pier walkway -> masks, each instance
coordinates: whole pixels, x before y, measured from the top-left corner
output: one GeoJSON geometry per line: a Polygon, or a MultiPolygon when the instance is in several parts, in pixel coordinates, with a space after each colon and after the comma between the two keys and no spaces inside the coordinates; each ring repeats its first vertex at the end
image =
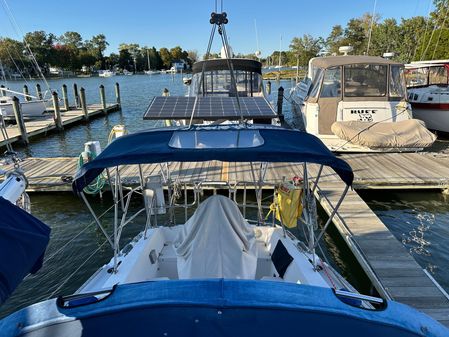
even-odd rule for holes
{"type": "MultiPolygon", "coordinates": [[[[349,191],[334,220],[334,224],[376,289],[383,297],[404,303],[428,314],[449,328],[449,297],[427,271],[422,268],[355,191],[349,191]]],[[[341,155],[352,167],[355,174],[354,189],[384,189],[388,188],[415,189],[440,189],[444,190],[449,188],[449,156],[429,153],[377,154],[366,153],[341,155]]],[[[77,166],[77,158],[27,158],[21,163],[29,181],[29,191],[49,192],[56,191],[71,191],[71,186],[68,178],[75,173],[77,166]]],[[[252,182],[250,165],[246,163],[227,163],[213,161],[201,163],[173,163],[170,168],[173,179],[179,178],[181,182],[206,181],[227,181],[232,184],[238,181],[252,182]]],[[[331,169],[325,168],[315,193],[318,201],[329,215],[344,189],[344,184],[331,169]]],[[[279,182],[285,177],[289,179],[302,171],[296,165],[279,163],[270,165],[266,175],[266,182],[279,182]]],[[[121,177],[127,184],[137,184],[139,180],[138,168],[134,166],[121,167],[121,177]]],[[[142,165],[144,175],[158,174],[159,165],[142,165]]],[[[311,177],[317,174],[318,169],[317,165],[310,165],[311,177]]]]}
{"type": "MultiPolygon", "coordinates": [[[[25,120],[24,123],[28,139],[30,139],[36,136],[40,136],[44,135],[48,132],[57,129],[53,114],[50,112],[46,112],[42,117],[25,120]]],[[[72,108],[67,111],[61,111],[61,121],[63,127],[69,127],[85,120],[85,115],[82,109],[72,108]]],[[[106,110],[99,104],[88,105],[87,111],[89,119],[100,115],[104,115],[120,109],[120,104],[107,104],[106,110]]],[[[22,140],[21,132],[17,124],[15,125],[9,125],[6,129],[10,144],[22,140]]],[[[0,147],[7,145],[7,140],[0,134],[0,147]]]]}

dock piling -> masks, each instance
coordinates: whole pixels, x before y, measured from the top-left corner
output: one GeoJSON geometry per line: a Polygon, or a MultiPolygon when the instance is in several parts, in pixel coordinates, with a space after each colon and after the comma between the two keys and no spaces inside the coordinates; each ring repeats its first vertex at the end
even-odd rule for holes
{"type": "Polygon", "coordinates": [[[40,84],[38,82],[35,87],[36,87],[36,95],[39,100],[42,100],[43,98],[43,97],[40,84]]]}
{"type": "Polygon", "coordinates": [[[62,93],[64,106],[64,110],[67,111],[69,110],[69,104],[67,92],[67,87],[64,83],[62,86],[62,93]]]}
{"type": "Polygon", "coordinates": [[[120,91],[120,87],[118,82],[116,82],[115,85],[115,90],[116,102],[121,108],[121,102],[120,91]]]}
{"type": "Polygon", "coordinates": [[[7,95],[6,94],[4,90],[2,90],[6,88],[5,87],[4,85],[0,85],[0,97],[7,95]]]}
{"type": "Polygon", "coordinates": [[[268,81],[266,87],[266,91],[267,95],[271,95],[271,81],[268,81]]]}
{"type": "Polygon", "coordinates": [[[31,99],[31,97],[29,95],[29,90],[27,85],[25,84],[23,87],[23,92],[25,96],[24,96],[26,101],[30,101],[31,99]]]}
{"type": "Polygon", "coordinates": [[[280,120],[282,122],[284,121],[283,108],[284,89],[281,85],[278,90],[277,109],[277,113],[280,120]]]}
{"type": "Polygon", "coordinates": [[[101,106],[105,115],[107,114],[107,106],[106,102],[105,89],[103,85],[101,85],[99,86],[100,98],[101,106]]]}
{"type": "Polygon", "coordinates": [[[76,83],[74,83],[73,86],[73,90],[75,103],[75,107],[78,108],[80,106],[79,101],[79,97],[78,88],[76,83]]]}
{"type": "Polygon", "coordinates": [[[59,130],[63,130],[63,126],[62,122],[60,109],[59,104],[58,95],[56,91],[53,91],[52,94],[53,103],[54,113],[54,119],[56,127],[59,130]]]}
{"type": "Polygon", "coordinates": [[[85,94],[85,90],[82,86],[80,89],[80,100],[81,108],[83,112],[84,116],[84,120],[87,121],[89,120],[88,110],[87,107],[85,94]]]}
{"type": "Polygon", "coordinates": [[[15,95],[13,98],[13,110],[16,122],[18,126],[21,140],[24,144],[28,144],[29,142],[28,136],[21,109],[19,100],[15,95]]]}

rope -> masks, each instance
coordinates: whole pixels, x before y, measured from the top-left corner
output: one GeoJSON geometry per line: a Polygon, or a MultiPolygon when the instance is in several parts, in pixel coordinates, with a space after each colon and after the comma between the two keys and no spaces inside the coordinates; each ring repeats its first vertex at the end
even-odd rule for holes
{"type": "MultiPolygon", "coordinates": [[[[86,186],[83,190],[86,194],[95,195],[101,192],[101,191],[104,187],[106,182],[106,178],[103,173],[102,173],[95,178],[92,183],[86,186]]],[[[84,155],[80,154],[78,159],[78,163],[77,168],[79,169],[84,165],[84,161],[83,156],[84,155]]],[[[91,152],[87,152],[89,159],[92,160],[96,158],[95,154],[91,152]]]]}
{"type": "Polygon", "coordinates": [[[412,59],[413,60],[414,60],[417,52],[418,46],[424,41],[422,41],[425,37],[427,33],[428,27],[430,21],[430,17],[429,19],[432,4],[432,0],[429,0],[428,12],[427,17],[428,15],[428,18],[426,22],[426,26],[425,28],[424,35],[421,36],[421,38],[417,44],[416,44],[414,52],[412,59]]]}
{"type": "Polygon", "coordinates": [[[108,240],[106,240],[86,259],[85,259],[83,263],[77,268],[53,291],[47,299],[47,300],[51,298],[68,282],[84,265],[108,242],[108,240]]]}
{"type": "Polygon", "coordinates": [[[438,37],[437,41],[435,45],[434,51],[432,57],[433,60],[435,57],[436,51],[438,47],[441,37],[446,21],[449,10],[449,4],[446,9],[446,13],[445,13],[443,22],[440,28],[439,36],[438,37]]]}
{"type": "Polygon", "coordinates": [[[6,1],[7,0],[3,0],[3,6],[10,22],[12,26],[16,32],[17,35],[22,36],[26,48],[32,61],[32,63],[36,71],[43,81],[47,87],[50,92],[51,90],[50,86],[45,77],[38,63],[36,58],[29,45],[25,38],[25,36],[20,28],[20,27],[15,19],[9,6],[6,1]]]}

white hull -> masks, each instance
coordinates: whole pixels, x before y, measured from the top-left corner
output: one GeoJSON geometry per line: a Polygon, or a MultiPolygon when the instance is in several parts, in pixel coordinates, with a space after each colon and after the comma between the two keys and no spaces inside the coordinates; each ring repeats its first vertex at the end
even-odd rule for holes
{"type": "Polygon", "coordinates": [[[438,131],[445,132],[449,133],[449,110],[439,109],[438,108],[432,109],[433,108],[425,109],[413,108],[413,114],[416,119],[419,119],[425,122],[427,128],[438,131]]]}
{"type": "MultiPolygon", "coordinates": [[[[136,283],[145,281],[174,280],[180,279],[178,272],[177,255],[173,242],[178,234],[183,229],[184,224],[172,227],[160,227],[148,230],[146,239],[142,231],[131,243],[132,247],[127,253],[120,253],[117,262],[120,266],[115,274],[108,272],[114,267],[114,258],[100,269],[83,285],[78,289],[77,293],[85,293],[112,288],[116,284],[136,283]],[[151,254],[155,260],[149,261],[151,254]]],[[[302,248],[300,242],[291,235],[284,237],[282,228],[278,226],[274,227],[262,226],[252,226],[256,236],[257,264],[254,280],[263,280],[285,282],[311,285],[328,288],[332,288],[336,284],[341,288],[354,289],[326,263],[325,269],[316,272],[311,263],[312,255],[302,248]],[[273,264],[271,257],[278,241],[282,242],[289,253],[294,259],[283,278],[279,277],[273,264]]],[[[316,260],[319,260],[318,256],[314,256],[316,260]]]]}
{"type": "MultiPolygon", "coordinates": [[[[46,109],[45,101],[41,100],[36,101],[22,102],[20,104],[23,117],[36,117],[40,116],[45,113],[46,109]]],[[[2,110],[3,116],[8,118],[10,117],[14,117],[14,113],[12,104],[8,103],[4,104],[0,104],[0,109],[2,110]]]]}

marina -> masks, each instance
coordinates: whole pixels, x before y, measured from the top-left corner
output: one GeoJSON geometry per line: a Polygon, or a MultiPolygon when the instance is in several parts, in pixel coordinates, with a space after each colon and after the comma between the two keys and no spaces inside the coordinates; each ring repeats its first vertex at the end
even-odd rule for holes
{"type": "Polygon", "coordinates": [[[234,3],[229,15],[218,0],[205,23],[211,29],[206,50],[160,47],[107,40],[103,32],[88,39],[71,30],[59,36],[41,30],[23,34],[6,0],[2,7],[19,39],[0,36],[0,151],[6,150],[0,160],[0,323],[0,336],[78,336],[219,335],[346,336],[442,337],[449,335],[449,281],[447,241],[449,237],[449,143],[441,128],[444,118],[435,124],[428,111],[447,109],[443,101],[449,76],[448,55],[439,45],[446,23],[441,11],[449,12],[449,1],[430,0],[423,39],[416,38],[425,27],[413,16],[414,36],[410,37],[407,14],[399,21],[380,18],[375,0],[373,11],[348,21],[346,27],[334,25],[328,38],[280,33],[280,47],[270,55],[260,51],[258,30],[255,18],[256,53],[245,54],[233,28],[240,19],[233,14],[242,9],[234,3]],[[385,44],[386,37],[399,39],[392,27],[403,33],[403,45],[385,44]],[[287,51],[283,51],[282,37],[292,38],[287,51]],[[414,39],[417,47],[404,45],[414,39]],[[231,49],[228,28],[234,42],[231,49]]]}

